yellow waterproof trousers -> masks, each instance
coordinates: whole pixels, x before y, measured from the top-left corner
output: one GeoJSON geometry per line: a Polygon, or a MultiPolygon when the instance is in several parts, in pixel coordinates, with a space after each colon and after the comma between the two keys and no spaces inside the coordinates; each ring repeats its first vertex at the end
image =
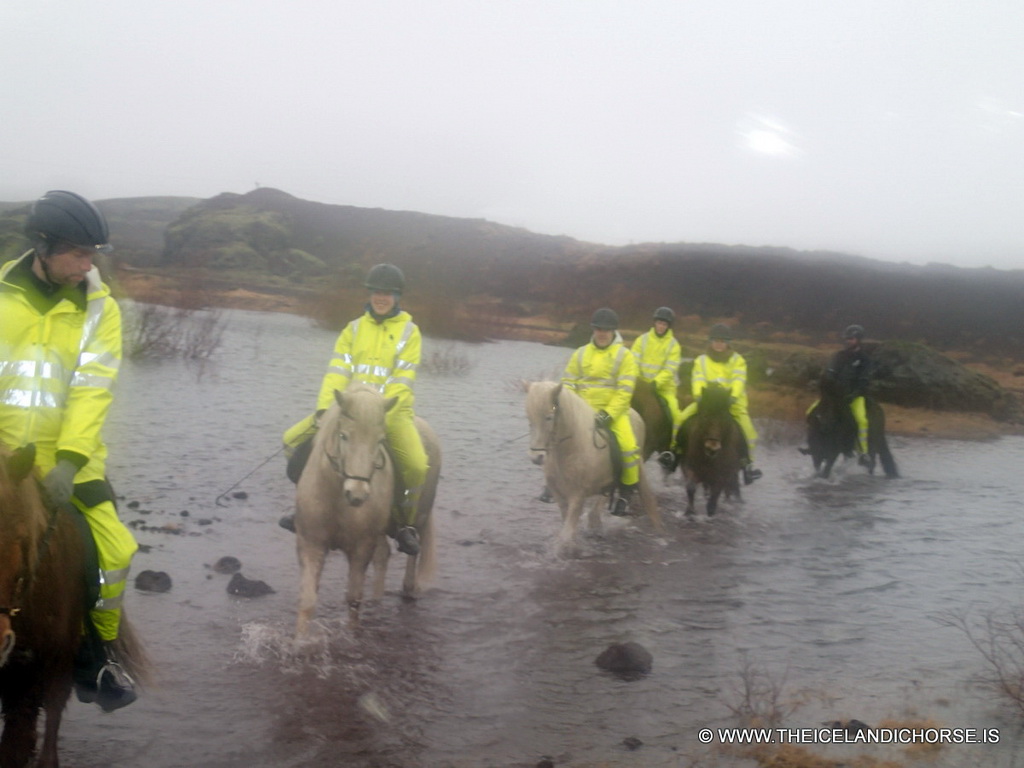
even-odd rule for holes
{"type": "MultiPolygon", "coordinates": [[[[857,427],[857,444],[856,449],[859,454],[867,453],[868,443],[868,432],[869,428],[865,400],[863,396],[857,396],[850,401],[849,406],[857,427]]],[[[815,400],[807,410],[806,414],[810,414],[818,405],[821,400],[815,400]]]]}
{"type": "Polygon", "coordinates": [[[679,405],[676,384],[670,380],[656,380],[653,382],[659,395],[667,404],[670,412],[672,423],[672,435],[677,434],[683,422],[683,413],[679,405]]]}
{"type": "Polygon", "coordinates": [[[627,413],[613,420],[610,425],[610,429],[618,442],[622,456],[623,464],[620,481],[623,486],[631,486],[638,483],[641,454],[629,418],[629,411],[627,413]]]}
{"type": "Polygon", "coordinates": [[[72,496],[72,503],[84,514],[96,544],[100,571],[100,586],[99,601],[89,613],[102,641],[109,641],[117,638],[121,615],[123,599],[132,558],[138,547],[133,535],[119,518],[113,502],[105,501],[93,507],[86,507],[76,498],[72,496]]]}

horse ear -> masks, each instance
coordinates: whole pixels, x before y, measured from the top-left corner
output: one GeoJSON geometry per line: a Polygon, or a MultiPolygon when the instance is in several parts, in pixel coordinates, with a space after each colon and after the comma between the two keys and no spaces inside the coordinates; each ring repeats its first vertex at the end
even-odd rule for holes
{"type": "Polygon", "coordinates": [[[531,382],[525,379],[520,379],[519,384],[520,388],[523,393],[528,393],[531,386],[531,382]]]}
{"type": "Polygon", "coordinates": [[[384,408],[385,412],[390,411],[397,403],[399,399],[398,396],[394,396],[387,399],[384,404],[384,408]]]}
{"type": "Polygon", "coordinates": [[[339,406],[343,406],[343,393],[339,390],[335,389],[333,392],[335,400],[339,406]]]}
{"type": "Polygon", "coordinates": [[[32,469],[35,461],[36,451],[35,443],[30,443],[15,450],[7,460],[7,470],[10,477],[16,483],[20,482],[28,476],[32,469]]]}
{"type": "Polygon", "coordinates": [[[561,393],[564,385],[560,382],[552,391],[552,405],[557,405],[561,393]]]}

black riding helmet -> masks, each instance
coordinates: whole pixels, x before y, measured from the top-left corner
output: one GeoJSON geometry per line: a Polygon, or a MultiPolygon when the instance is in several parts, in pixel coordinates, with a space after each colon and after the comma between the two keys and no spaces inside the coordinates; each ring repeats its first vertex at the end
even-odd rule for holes
{"type": "Polygon", "coordinates": [[[62,190],[54,190],[48,192],[33,204],[25,226],[25,233],[32,240],[41,240],[49,247],[64,243],[105,252],[110,250],[108,225],[104,217],[94,204],[77,194],[62,190]]]}
{"type": "Polygon", "coordinates": [[[854,338],[859,341],[863,339],[865,332],[864,328],[860,325],[856,324],[851,324],[843,331],[843,339],[849,339],[854,338]]]}
{"type": "Polygon", "coordinates": [[[663,306],[656,309],[653,315],[653,320],[661,320],[666,322],[671,326],[674,321],[674,312],[671,308],[663,306]]]}
{"type": "Polygon", "coordinates": [[[718,340],[722,340],[727,342],[731,341],[733,337],[731,329],[725,325],[720,323],[712,326],[709,332],[708,340],[711,341],[718,340]]]}
{"type": "Polygon", "coordinates": [[[592,328],[600,330],[616,330],[619,326],[619,319],[617,314],[610,308],[600,308],[594,312],[590,323],[592,328]]]}
{"type": "Polygon", "coordinates": [[[401,294],[404,288],[405,282],[404,274],[397,266],[386,263],[376,265],[369,270],[363,286],[373,291],[386,292],[401,294]]]}

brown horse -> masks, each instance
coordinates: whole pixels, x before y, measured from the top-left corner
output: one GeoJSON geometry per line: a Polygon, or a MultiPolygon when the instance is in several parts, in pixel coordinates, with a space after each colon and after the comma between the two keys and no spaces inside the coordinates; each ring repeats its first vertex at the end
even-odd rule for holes
{"type": "Polygon", "coordinates": [[[686,479],[687,506],[686,514],[694,514],[694,499],[697,485],[703,486],[707,495],[707,515],[715,515],[721,493],[740,499],[739,477],[743,435],[729,411],[730,403],[729,391],[719,385],[711,383],[705,388],[696,413],[688,423],[684,471],[686,479]]]}
{"type": "Polygon", "coordinates": [[[655,452],[659,453],[671,449],[672,435],[672,422],[671,415],[652,382],[638,377],[634,390],[630,406],[643,418],[645,433],[642,449],[642,457],[645,462],[655,452]]]}
{"type": "MultiPolygon", "coordinates": [[[[296,535],[301,575],[296,637],[305,638],[315,611],[321,575],[329,549],[342,549],[348,560],[347,599],[350,623],[357,624],[368,567],[373,561],[375,576],[372,595],[376,600],[382,596],[390,551],[386,536],[390,524],[395,488],[395,465],[386,448],[385,412],[396,404],[396,398],[385,399],[374,387],[356,382],[343,393],[335,391],[335,403],[325,412],[308,461],[297,486],[296,535]]],[[[436,550],[432,512],[441,466],[441,453],[437,436],[423,419],[415,419],[428,457],[429,471],[418,502],[416,525],[421,541],[420,555],[408,557],[402,594],[413,598],[421,580],[429,579],[436,569],[436,550]]]]}
{"type": "MultiPolygon", "coordinates": [[[[0,742],[0,764],[3,768],[27,766],[35,753],[37,720],[41,708],[46,713],[42,751],[36,765],[46,768],[58,767],[57,740],[63,711],[72,689],[73,662],[81,640],[87,613],[85,571],[85,540],[70,512],[48,510],[43,504],[33,468],[35,449],[31,444],[14,452],[0,448],[0,701],[5,722],[0,742]]],[[[141,650],[124,617],[117,646],[120,659],[132,676],[144,674],[141,650]]]]}

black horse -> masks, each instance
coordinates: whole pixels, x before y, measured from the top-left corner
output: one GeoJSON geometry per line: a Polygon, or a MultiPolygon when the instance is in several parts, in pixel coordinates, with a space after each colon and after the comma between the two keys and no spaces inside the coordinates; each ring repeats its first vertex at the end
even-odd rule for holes
{"type": "Polygon", "coordinates": [[[715,515],[720,496],[724,492],[727,497],[741,498],[739,480],[744,450],[743,434],[730,412],[731,399],[729,390],[711,382],[703,391],[697,412],[680,431],[680,445],[685,445],[684,472],[686,480],[687,505],[686,514],[694,514],[694,499],[697,485],[703,486],[707,497],[707,515],[715,515]]]}
{"type": "MultiPolygon", "coordinates": [[[[820,380],[820,399],[807,415],[807,431],[808,447],[800,451],[811,456],[816,473],[822,477],[828,477],[840,454],[850,459],[855,453],[857,434],[857,425],[843,392],[834,378],[826,375],[820,380]]],[[[865,461],[872,475],[878,459],[887,478],[894,478],[899,476],[896,464],[885,438],[885,418],[883,409],[872,397],[864,397],[868,421],[868,450],[865,461]]]]}

